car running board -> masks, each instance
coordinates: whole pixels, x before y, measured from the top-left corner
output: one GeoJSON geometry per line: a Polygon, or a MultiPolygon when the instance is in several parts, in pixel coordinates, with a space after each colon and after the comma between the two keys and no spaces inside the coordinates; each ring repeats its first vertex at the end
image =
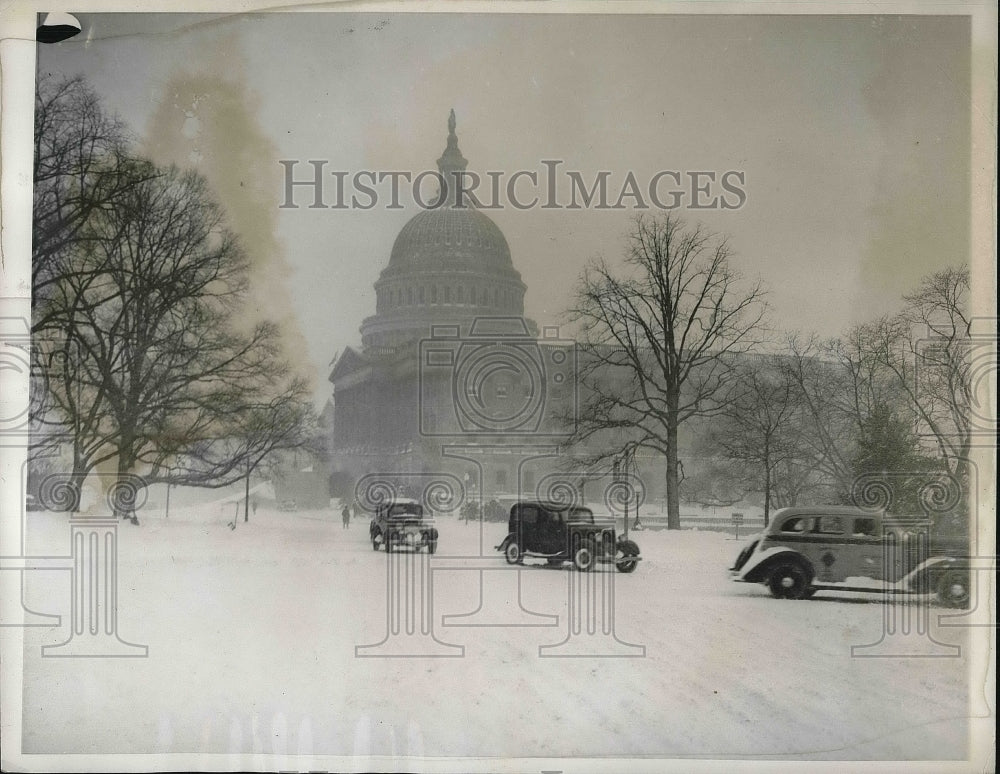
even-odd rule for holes
{"type": "Polygon", "coordinates": [[[813,584],[809,587],[818,591],[836,591],[859,592],[877,594],[911,595],[930,594],[934,592],[932,590],[924,591],[917,591],[908,589],[880,588],[860,586],[830,585],[832,584],[813,584]]]}

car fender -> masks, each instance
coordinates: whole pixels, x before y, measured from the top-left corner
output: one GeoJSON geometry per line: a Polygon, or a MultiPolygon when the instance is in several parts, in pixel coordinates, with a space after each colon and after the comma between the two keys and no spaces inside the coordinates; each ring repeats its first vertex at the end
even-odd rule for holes
{"type": "Polygon", "coordinates": [[[771,568],[778,560],[791,558],[803,564],[813,574],[812,566],[808,559],[798,551],[787,547],[779,546],[772,548],[767,548],[762,551],[758,550],[739,571],[736,579],[748,582],[762,582],[766,581],[771,568]]]}
{"type": "Polygon", "coordinates": [[[495,546],[495,550],[503,552],[505,551],[508,545],[515,537],[515,533],[509,533],[503,540],[500,545],[495,546]]]}
{"type": "Polygon", "coordinates": [[[935,576],[942,571],[950,569],[968,569],[970,563],[965,559],[948,556],[937,556],[928,558],[901,579],[906,588],[914,590],[932,591],[935,581],[935,576]]]}

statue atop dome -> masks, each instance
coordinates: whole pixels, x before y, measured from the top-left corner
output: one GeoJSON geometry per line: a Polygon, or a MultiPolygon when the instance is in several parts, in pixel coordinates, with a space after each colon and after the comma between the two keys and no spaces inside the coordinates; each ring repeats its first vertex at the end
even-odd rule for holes
{"type": "Polygon", "coordinates": [[[437,162],[439,172],[448,180],[454,173],[464,171],[469,163],[463,156],[458,146],[458,141],[456,133],[456,123],[455,110],[451,109],[448,120],[448,135],[446,149],[437,162]]]}

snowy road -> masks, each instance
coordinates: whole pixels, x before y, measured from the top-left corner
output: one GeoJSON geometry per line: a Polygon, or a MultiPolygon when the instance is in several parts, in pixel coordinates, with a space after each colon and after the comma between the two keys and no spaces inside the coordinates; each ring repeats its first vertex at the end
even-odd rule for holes
{"type": "MultiPolygon", "coordinates": [[[[575,642],[640,657],[614,658],[539,657],[539,649],[568,639],[568,594],[586,575],[536,564],[513,572],[491,551],[486,574],[448,555],[478,553],[479,528],[442,519],[439,555],[433,561],[433,628],[442,651],[460,658],[358,658],[355,649],[387,638],[387,558],[367,541],[367,521],[358,519],[345,531],[335,513],[280,513],[263,510],[231,531],[220,513],[146,518],[141,528],[120,527],[118,633],[124,640],[149,645],[148,659],[41,659],[40,646],[66,640],[67,627],[30,629],[24,638],[24,752],[260,753],[286,755],[401,756],[561,757],[610,755],[930,760],[966,758],[969,705],[968,629],[936,627],[941,608],[929,607],[936,645],[924,636],[916,647],[941,658],[853,658],[851,648],[880,641],[884,608],[877,598],[822,593],[810,601],[772,600],[763,587],[732,584],[725,573],[739,545],[721,532],[638,532],[644,559],[632,575],[613,574],[616,642],[582,633],[575,642]],[[491,617],[535,626],[460,626],[455,623],[489,623],[491,617]],[[515,606],[518,576],[524,610],[515,606]]],[[[35,610],[69,615],[69,572],[29,572],[25,598],[35,610]]],[[[43,554],[69,545],[65,515],[30,514],[29,551],[43,554]]],[[[489,548],[501,540],[505,525],[485,525],[484,541],[489,548]]]]}

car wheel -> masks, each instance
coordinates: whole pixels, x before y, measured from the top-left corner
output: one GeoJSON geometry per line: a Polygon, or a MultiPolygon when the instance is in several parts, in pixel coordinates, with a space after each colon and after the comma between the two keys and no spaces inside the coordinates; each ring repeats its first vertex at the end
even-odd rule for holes
{"type": "Polygon", "coordinates": [[[589,539],[576,542],[574,547],[572,559],[574,567],[579,571],[589,571],[593,568],[596,559],[594,543],[589,539]]]}
{"type": "Polygon", "coordinates": [[[427,544],[428,553],[433,555],[436,551],[437,545],[437,540],[430,540],[427,544]]]}
{"type": "Polygon", "coordinates": [[[392,549],[393,537],[392,533],[387,533],[384,537],[384,545],[386,553],[390,553],[392,549]]]}
{"type": "Polygon", "coordinates": [[[637,545],[631,541],[621,541],[616,545],[615,562],[616,569],[620,572],[625,573],[630,573],[634,571],[638,564],[638,560],[632,558],[639,555],[639,550],[637,545]]]}
{"type": "Polygon", "coordinates": [[[768,584],[772,597],[788,599],[800,599],[807,598],[811,580],[801,564],[794,562],[784,562],[777,565],[769,575],[768,584]]]}
{"type": "Polygon", "coordinates": [[[970,579],[967,571],[953,569],[942,573],[938,578],[936,586],[937,599],[944,606],[957,608],[968,608],[971,598],[970,579]]]}
{"type": "Polygon", "coordinates": [[[522,554],[519,545],[515,540],[510,540],[505,549],[505,558],[508,564],[520,564],[523,560],[522,554]]]}
{"type": "Polygon", "coordinates": [[[378,538],[378,533],[376,533],[371,536],[373,550],[378,551],[380,547],[380,541],[376,538],[378,538]]]}

